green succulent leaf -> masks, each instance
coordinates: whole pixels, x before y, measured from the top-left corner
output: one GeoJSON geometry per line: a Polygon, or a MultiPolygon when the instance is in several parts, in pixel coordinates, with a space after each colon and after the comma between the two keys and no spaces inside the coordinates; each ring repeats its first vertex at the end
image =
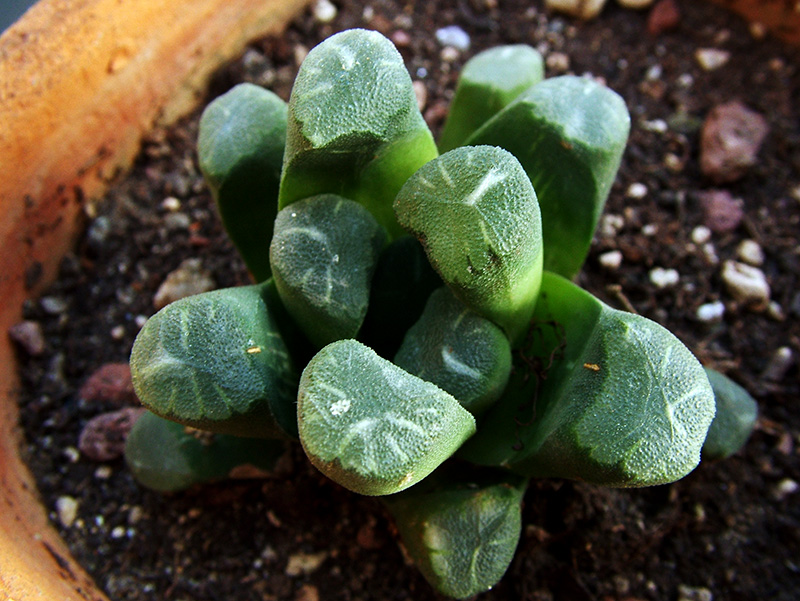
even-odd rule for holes
{"type": "Polygon", "coordinates": [[[199,165],[212,192],[226,230],[256,281],[261,282],[270,277],[269,245],[278,208],[278,195],[287,129],[287,104],[274,93],[254,85],[245,83],[236,86],[207,106],[200,120],[198,143],[199,165]]]}
{"type": "Polygon", "coordinates": [[[255,470],[265,473],[273,470],[278,460],[286,451],[285,443],[277,440],[248,438],[197,431],[146,411],[137,421],[126,439],[125,452],[125,461],[137,482],[143,486],[161,492],[173,492],[183,490],[197,484],[222,480],[255,470]]]}
{"type": "Polygon", "coordinates": [[[368,311],[358,338],[384,358],[390,358],[394,356],[408,330],[419,318],[431,293],[442,285],[442,280],[430,265],[423,248],[415,237],[407,235],[399,238],[388,245],[382,252],[372,282],[368,311]]]}
{"type": "Polygon", "coordinates": [[[422,485],[386,499],[386,503],[394,518],[405,548],[427,580],[442,594],[459,599],[467,598],[490,589],[502,578],[513,558],[521,534],[521,505],[527,481],[509,474],[457,481],[437,478],[438,472],[429,479],[439,480],[432,486],[422,485]]]}
{"type": "Polygon", "coordinates": [[[275,222],[275,232],[270,248],[270,253],[275,283],[284,305],[308,338],[319,348],[336,340],[356,337],[367,312],[371,282],[385,238],[384,230],[364,207],[353,201],[331,194],[324,194],[299,201],[280,211],[275,222]]]}
{"type": "Polygon", "coordinates": [[[486,50],[476,55],[465,64],[460,74],[448,116],[443,127],[438,149],[443,153],[464,144],[468,137],[523,92],[544,79],[544,62],[540,53],[527,44],[500,46],[486,50]]]}
{"type": "Polygon", "coordinates": [[[758,405],[754,398],[741,386],[723,374],[711,368],[705,368],[710,383],[714,393],[716,406],[716,414],[712,422],[702,449],[703,459],[724,459],[738,452],[744,445],[754,429],[758,416],[758,405]]]}
{"type": "Polygon", "coordinates": [[[268,283],[208,292],[179,300],[165,307],[148,320],[137,337],[131,353],[131,369],[134,387],[141,402],[154,413],[182,424],[219,433],[266,438],[296,436],[295,396],[297,377],[290,356],[267,303],[268,283]]]}
{"type": "Polygon", "coordinates": [[[461,456],[483,465],[504,465],[526,476],[571,478],[608,486],[635,487],[667,483],[680,479],[697,466],[708,428],[714,416],[714,396],[702,366],[683,344],[663,327],[640,316],[614,310],[562,277],[546,272],[543,280],[541,298],[536,309],[525,361],[520,362],[503,398],[485,415],[479,434],[466,445],[461,456]]]}
{"type": "Polygon", "coordinates": [[[536,194],[524,170],[514,156],[499,148],[483,146],[457,148],[424,165],[403,187],[394,204],[399,222],[422,242],[431,263],[444,281],[469,308],[500,325],[513,340],[525,330],[536,301],[542,272],[542,230],[536,194]]]}
{"type": "Polygon", "coordinates": [[[474,415],[482,413],[500,397],[508,381],[511,369],[511,349],[507,338],[502,330],[493,323],[471,311],[446,288],[442,287],[431,295],[420,319],[408,332],[393,362],[410,373],[435,384],[453,396],[469,411],[474,415]]]}
{"type": "Polygon", "coordinates": [[[542,229],[544,238],[544,268],[570,278],[575,276],[585,260],[595,229],[619,167],[630,129],[630,116],[623,99],[607,87],[587,78],[571,76],[549,78],[529,89],[467,139],[468,144],[488,144],[502,147],[516,156],[523,166],[535,188],[541,210],[542,229]]]}
{"type": "Polygon", "coordinates": [[[392,212],[392,202],[405,180],[426,162],[438,154],[434,141],[418,107],[411,80],[400,54],[389,40],[377,32],[355,29],[336,34],[323,42],[310,52],[301,66],[291,94],[286,151],[280,190],[280,209],[306,197],[324,193],[339,194],[363,204],[392,237],[402,234],[392,212]]]}
{"type": "Polygon", "coordinates": [[[451,455],[475,430],[475,420],[454,398],[434,385],[409,374],[355,340],[342,340],[326,346],[313,359],[302,373],[298,397],[298,418],[301,443],[311,462],[323,473],[346,488],[365,495],[388,495],[407,488],[422,480],[451,455]]]}

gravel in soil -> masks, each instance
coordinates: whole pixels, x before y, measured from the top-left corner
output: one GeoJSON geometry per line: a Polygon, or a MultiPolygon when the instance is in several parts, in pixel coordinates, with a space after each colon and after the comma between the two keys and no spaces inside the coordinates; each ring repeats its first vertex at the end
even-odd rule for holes
{"type": "MultiPolygon", "coordinates": [[[[688,0],[677,3],[681,16],[674,30],[648,35],[647,14],[609,5],[599,20],[583,24],[545,12],[540,2],[476,0],[402,3],[377,0],[368,3],[338,2],[297,19],[285,36],[254,42],[241,59],[218,74],[208,94],[209,100],[243,79],[265,85],[287,99],[298,62],[311,46],[338,30],[356,26],[375,28],[396,42],[425,101],[424,113],[434,130],[441,126],[460,66],[477,51],[501,43],[530,43],[545,53],[549,75],[569,72],[602,78],[626,99],[633,118],[631,141],[580,283],[615,307],[633,310],[668,326],[707,364],[727,373],[757,397],[761,412],[759,427],[743,452],[725,461],[701,466],[678,484],[640,490],[613,490],[560,481],[535,481],[525,498],[523,536],[515,559],[503,581],[481,599],[644,599],[789,600],[800,590],[800,419],[797,357],[800,352],[800,118],[800,62],[797,50],[754,38],[745,24],[714,6],[688,0]],[[763,117],[769,130],[754,164],[735,182],[716,184],[700,171],[701,124],[714,107],[737,100],[763,117]],[[770,296],[753,306],[736,295],[723,269],[729,260],[750,265],[762,274],[770,296]],[[461,50],[437,42],[436,30],[453,24],[468,35],[469,49],[461,50]]],[[[438,599],[405,558],[379,501],[353,495],[319,475],[294,446],[277,472],[267,479],[224,482],[168,496],[137,488],[121,459],[96,462],[78,450],[80,432],[91,418],[130,402],[79,392],[91,374],[107,363],[125,363],[138,328],[154,310],[154,297],[167,276],[189,258],[205,286],[225,287],[248,283],[247,273],[226,238],[195,162],[198,112],[172,128],[152,133],[132,173],[88,211],[87,230],[77,249],[63,261],[60,278],[43,298],[29,301],[19,339],[24,387],[20,395],[25,456],[37,479],[43,501],[76,557],[113,600],[438,599]]]]}

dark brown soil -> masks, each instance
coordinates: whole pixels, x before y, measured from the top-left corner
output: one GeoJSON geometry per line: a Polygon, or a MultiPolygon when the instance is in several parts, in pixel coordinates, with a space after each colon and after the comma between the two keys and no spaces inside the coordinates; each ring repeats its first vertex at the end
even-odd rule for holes
{"type": "MultiPolygon", "coordinates": [[[[796,357],[800,352],[800,114],[800,55],[772,40],[754,40],[743,22],[706,3],[684,0],[679,28],[654,38],[646,33],[647,13],[624,10],[610,3],[600,19],[587,25],[544,13],[540,3],[521,0],[359,3],[342,0],[335,22],[322,26],[309,14],[294,23],[285,37],[261,41],[215,79],[209,99],[244,78],[267,85],[287,99],[298,55],[335,31],[354,26],[373,27],[396,39],[413,77],[424,83],[428,93],[426,113],[435,129],[439,126],[460,65],[475,52],[496,44],[523,42],[540,47],[557,68],[557,52],[567,55],[571,72],[602,77],[627,100],[633,119],[632,141],[605,212],[624,218],[618,234],[597,236],[580,283],[614,306],[631,308],[669,327],[707,364],[727,373],[758,398],[762,418],[746,449],[724,462],[705,464],[677,484],[642,490],[608,490],[570,482],[534,482],[525,499],[523,536],[514,562],[502,582],[481,599],[563,600],[794,600],[800,592],[800,390],[796,357]],[[763,266],[777,309],[753,311],[734,302],[721,284],[720,269],[691,244],[692,229],[705,223],[698,195],[715,187],[699,173],[697,123],[716,105],[736,98],[765,116],[771,128],[757,163],[741,181],[720,187],[743,199],[745,218],[734,232],[711,237],[720,261],[735,258],[737,244],[745,238],[757,240],[766,254],[763,266]],[[435,30],[455,23],[471,36],[471,47],[450,63],[442,61],[435,30]],[[716,71],[704,71],[694,58],[697,48],[729,50],[730,62],[716,71]],[[776,382],[762,378],[777,348],[791,348],[795,361],[776,382]],[[727,308],[721,323],[700,324],[695,315],[699,305],[720,299],[727,308]],[[679,271],[678,284],[659,290],[648,277],[654,266],[679,271]],[[617,270],[602,269],[597,257],[611,249],[622,250],[623,262],[617,270]],[[643,123],[661,119],[672,125],[667,133],[652,132],[643,123]],[[647,186],[645,198],[632,198],[626,193],[634,182],[647,186]]],[[[38,480],[42,498],[73,552],[113,600],[422,600],[438,598],[404,557],[380,501],[351,494],[318,474],[294,447],[289,468],[267,480],[227,482],[165,497],[136,487],[122,460],[96,464],[75,452],[80,429],[91,416],[113,408],[79,399],[78,390],[89,374],[105,363],[125,361],[142,318],[153,313],[152,297],[167,273],[189,257],[198,257],[220,287],[247,283],[247,274],[227,241],[197,170],[193,147],[197,129],[197,113],[170,130],[156,132],[144,148],[132,174],[97,205],[78,249],[64,261],[60,279],[41,301],[30,301],[25,312],[44,327],[48,347],[43,356],[22,358],[21,420],[27,437],[24,452],[38,480]],[[65,496],[79,500],[77,520],[67,528],[57,520],[57,498],[65,496]],[[179,199],[180,208],[161,205],[167,196],[179,199]]]]}

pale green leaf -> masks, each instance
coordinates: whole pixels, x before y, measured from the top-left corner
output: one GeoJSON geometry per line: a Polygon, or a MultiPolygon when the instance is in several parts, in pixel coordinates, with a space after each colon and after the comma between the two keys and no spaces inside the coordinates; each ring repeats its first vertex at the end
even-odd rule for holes
{"type": "Polygon", "coordinates": [[[313,359],[302,373],[298,398],[298,419],[301,442],[312,463],[326,475],[348,489],[367,495],[391,494],[409,487],[423,479],[452,454],[475,430],[475,420],[454,398],[434,385],[409,374],[357,341],[343,340],[326,346],[313,359]]]}

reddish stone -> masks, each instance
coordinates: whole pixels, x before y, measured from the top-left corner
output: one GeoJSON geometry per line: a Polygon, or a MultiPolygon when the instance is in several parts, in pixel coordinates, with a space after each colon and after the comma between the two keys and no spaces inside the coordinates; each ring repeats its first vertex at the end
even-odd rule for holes
{"type": "Polygon", "coordinates": [[[79,436],[78,447],[81,453],[89,459],[102,462],[115,460],[123,455],[126,439],[131,429],[140,416],[144,413],[145,409],[141,408],[125,408],[114,412],[101,414],[91,419],[84,427],[79,436]]]}
{"type": "Polygon", "coordinates": [[[12,326],[9,330],[9,335],[13,341],[17,343],[29,356],[39,356],[43,354],[46,348],[46,343],[41,324],[35,321],[24,321],[12,326]]]}
{"type": "Polygon", "coordinates": [[[707,116],[702,129],[700,144],[700,164],[702,173],[717,183],[731,182],[741,178],[750,167],[757,163],[757,154],[768,131],[768,125],[763,116],[749,109],[739,102],[736,101],[716,106],[707,116]]]}
{"type": "Polygon", "coordinates": [[[79,398],[91,402],[100,402],[111,405],[118,406],[139,404],[132,384],[130,366],[126,363],[110,363],[104,365],[92,374],[82,387],[79,393],[79,398]]]}
{"type": "Polygon", "coordinates": [[[658,35],[663,32],[674,29],[680,24],[681,16],[679,8],[674,0],[661,0],[654,5],[649,14],[647,26],[648,32],[652,35],[658,35]]]}
{"type": "Polygon", "coordinates": [[[739,199],[733,197],[727,190],[712,190],[700,194],[701,208],[703,212],[703,224],[715,233],[728,233],[737,229],[743,217],[743,202],[739,199]]]}

